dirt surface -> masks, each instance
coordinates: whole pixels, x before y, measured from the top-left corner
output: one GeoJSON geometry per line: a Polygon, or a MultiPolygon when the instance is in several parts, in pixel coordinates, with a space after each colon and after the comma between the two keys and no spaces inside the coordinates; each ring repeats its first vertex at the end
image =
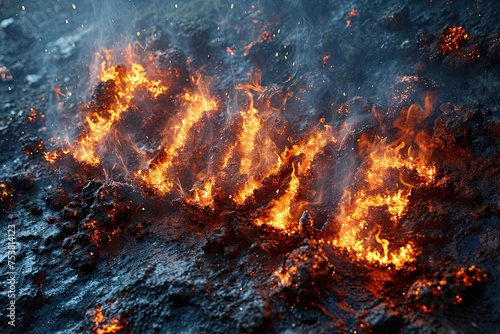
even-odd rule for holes
{"type": "MultiPolygon", "coordinates": [[[[495,1],[246,1],[235,3],[224,1],[149,2],[117,1],[41,2],[1,1],[0,6],[0,145],[0,203],[2,280],[0,284],[1,333],[225,333],[499,333],[500,323],[500,191],[500,122],[498,90],[500,83],[500,38],[497,21],[500,7],[495,1]],[[50,165],[43,154],[60,148],[65,137],[72,143],[85,129],[86,105],[100,103],[108,88],[99,85],[95,71],[102,49],[123,48],[131,42],[142,56],[156,55],[156,67],[179,82],[172,90],[184,91],[186,79],[198,71],[211,80],[209,90],[218,98],[220,111],[196,129],[201,139],[210,124],[224,124],[224,111],[244,100],[235,87],[250,80],[248,74],[260,72],[263,91],[255,106],[270,105],[281,112],[272,125],[284,130],[273,139],[285,146],[322,122],[340,128],[347,123],[351,126],[341,146],[327,148],[314,164],[335,170],[310,187],[330,199],[310,206],[312,218],[302,215],[300,232],[292,236],[251,222],[266,205],[235,208],[222,205],[216,213],[188,205],[177,196],[163,197],[145,190],[114,165],[87,166],[68,156],[50,165]],[[432,184],[412,189],[409,208],[401,219],[402,240],[412,240],[420,251],[416,261],[399,270],[354,260],[352,254],[322,241],[339,233],[334,217],[340,213],[343,190],[354,186],[365,168],[360,141],[365,136],[394,136],[394,122],[401,110],[422,101],[429,91],[437,95],[432,113],[423,121],[437,174],[432,184]],[[8,250],[10,225],[15,225],[15,266],[9,269],[8,250]],[[9,324],[9,304],[15,300],[15,327],[9,324]],[[16,282],[12,286],[9,272],[15,272],[16,282]],[[14,285],[15,298],[8,297],[14,285]]],[[[150,154],[163,134],[144,125],[129,130],[138,137],[152,137],[138,142],[150,154]]],[[[290,183],[289,178],[277,176],[277,181],[264,187],[260,196],[272,198],[272,193],[290,183]]],[[[193,175],[186,175],[183,186],[191,188],[193,175]]],[[[138,124],[135,119],[125,119],[123,125],[138,124]]]]}

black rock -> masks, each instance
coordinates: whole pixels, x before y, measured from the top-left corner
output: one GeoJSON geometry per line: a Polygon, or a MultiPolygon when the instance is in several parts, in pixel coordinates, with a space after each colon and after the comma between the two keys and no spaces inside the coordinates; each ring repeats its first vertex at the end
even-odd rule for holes
{"type": "Polygon", "coordinates": [[[397,333],[401,331],[403,323],[399,312],[395,310],[394,306],[384,303],[382,303],[373,308],[369,313],[364,319],[371,333],[376,334],[386,334],[397,333]]]}
{"type": "Polygon", "coordinates": [[[388,9],[381,19],[382,26],[388,29],[393,30],[399,30],[406,27],[410,25],[410,13],[408,7],[401,5],[394,5],[388,9]]]}

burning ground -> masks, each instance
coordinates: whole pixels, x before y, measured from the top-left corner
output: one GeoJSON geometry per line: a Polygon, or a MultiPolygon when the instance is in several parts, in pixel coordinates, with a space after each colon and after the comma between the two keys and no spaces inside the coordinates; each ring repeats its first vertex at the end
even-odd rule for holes
{"type": "Polygon", "coordinates": [[[457,1],[403,2],[392,6],[383,2],[291,1],[202,2],[193,0],[183,3],[134,2],[23,4],[7,1],[0,9],[0,67],[2,96],[0,130],[3,151],[0,175],[0,204],[3,226],[16,225],[16,328],[7,325],[8,285],[5,277],[0,287],[5,331],[39,333],[243,332],[436,333],[492,333],[500,327],[499,252],[499,187],[500,120],[498,114],[500,40],[495,24],[500,8],[493,3],[457,1]]]}

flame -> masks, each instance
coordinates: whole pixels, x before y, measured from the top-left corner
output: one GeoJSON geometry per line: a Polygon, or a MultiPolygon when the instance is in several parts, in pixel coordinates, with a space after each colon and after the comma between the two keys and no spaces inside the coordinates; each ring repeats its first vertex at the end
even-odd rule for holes
{"type": "Polygon", "coordinates": [[[401,117],[394,123],[401,131],[400,138],[391,143],[387,144],[387,138],[377,138],[374,144],[364,143],[364,139],[360,139],[360,147],[366,146],[369,153],[368,158],[368,167],[364,175],[364,179],[359,190],[352,197],[350,192],[346,191],[340,213],[336,219],[342,222],[338,238],[332,241],[333,245],[344,248],[355,255],[357,259],[394,267],[398,270],[407,263],[415,260],[417,252],[411,241],[396,249],[389,249],[390,242],[382,236],[388,228],[388,223],[396,226],[405,214],[410,201],[412,187],[428,185],[434,180],[436,173],[436,167],[429,163],[430,153],[429,143],[425,139],[425,135],[421,132],[417,132],[417,127],[425,117],[429,116],[433,108],[434,97],[428,94],[424,108],[416,104],[402,111],[401,117]],[[414,171],[418,176],[417,180],[410,181],[403,178],[404,171],[414,171]],[[394,182],[391,178],[395,173],[399,174],[399,182],[394,182]],[[373,214],[376,210],[385,212],[381,217],[373,214]]]}
{"type": "Polygon", "coordinates": [[[277,157],[277,162],[272,166],[262,173],[260,177],[256,178],[250,178],[239,191],[235,194],[234,199],[237,204],[243,204],[247,198],[252,195],[254,191],[262,186],[262,181],[266,178],[280,171],[281,169],[292,157],[296,156],[305,155],[298,167],[299,174],[304,175],[308,172],[312,162],[317,154],[329,143],[336,143],[336,138],[332,135],[333,128],[325,124],[323,131],[321,129],[304,140],[294,145],[289,149],[287,148],[279,154],[275,154],[277,157]]]}
{"type": "Polygon", "coordinates": [[[105,324],[106,319],[104,316],[101,306],[98,303],[94,311],[94,327],[92,327],[91,332],[94,334],[114,334],[124,330],[124,326],[121,324],[122,320],[119,316],[110,320],[111,323],[105,324]]]}
{"type": "Polygon", "coordinates": [[[298,224],[292,220],[291,207],[300,188],[300,180],[296,175],[307,176],[311,168],[313,162],[318,153],[329,143],[337,141],[331,134],[332,128],[325,125],[324,130],[317,132],[311,136],[302,144],[296,144],[289,150],[285,150],[278,161],[277,167],[281,167],[283,160],[287,160],[293,156],[302,156],[301,161],[296,166],[292,163],[292,168],[291,179],[287,189],[283,195],[276,200],[271,201],[269,210],[266,218],[258,218],[255,222],[257,226],[264,224],[271,226],[277,229],[283,230],[290,234],[294,233],[298,229],[298,224]]]}
{"type": "Polygon", "coordinates": [[[100,67],[99,80],[103,82],[112,83],[116,86],[116,93],[111,104],[105,104],[98,110],[106,116],[102,116],[95,111],[90,111],[86,118],[88,127],[88,131],[82,136],[78,140],[79,147],[75,148],[73,155],[78,161],[86,162],[93,165],[97,165],[100,161],[96,153],[101,142],[109,133],[113,126],[122,116],[122,114],[128,112],[131,100],[134,98],[134,92],[140,88],[145,89],[152,94],[153,98],[157,97],[161,94],[166,92],[168,88],[162,84],[161,80],[156,80],[148,79],[144,67],[140,64],[133,61],[131,45],[127,45],[126,54],[130,62],[127,68],[120,66],[109,66],[109,53],[107,53],[106,60],[102,61],[100,67]]]}
{"type": "Polygon", "coordinates": [[[297,227],[292,225],[291,219],[292,217],[290,210],[292,204],[298,192],[300,184],[300,181],[296,175],[294,164],[291,175],[291,179],[289,183],[288,188],[279,199],[271,201],[270,205],[271,207],[268,212],[268,216],[264,218],[258,218],[253,222],[258,226],[265,224],[271,226],[277,229],[283,230],[289,233],[294,233],[297,227]]]}
{"type": "Polygon", "coordinates": [[[254,106],[253,98],[251,90],[262,91],[262,88],[259,83],[260,81],[260,76],[257,76],[251,84],[245,85],[245,90],[249,98],[249,109],[245,112],[241,112],[241,116],[243,120],[242,125],[242,130],[238,137],[238,142],[242,156],[240,164],[240,175],[250,174],[252,170],[252,158],[255,151],[256,138],[261,128],[261,121],[258,116],[258,111],[254,106]]]}
{"type": "Polygon", "coordinates": [[[60,150],[55,150],[43,153],[44,157],[45,160],[50,163],[53,164],[57,161],[61,159],[63,155],[67,155],[71,152],[70,149],[62,149],[60,150]]]}
{"type": "Polygon", "coordinates": [[[210,176],[204,183],[202,188],[195,189],[192,196],[187,198],[186,201],[191,204],[196,204],[202,207],[208,207],[213,209],[214,201],[213,194],[213,190],[215,183],[215,178],[210,176]]]}
{"type": "Polygon", "coordinates": [[[159,159],[144,173],[140,171],[136,175],[158,193],[163,195],[168,193],[174,188],[174,183],[172,180],[172,175],[170,170],[173,165],[174,159],[179,156],[179,151],[183,150],[187,141],[190,131],[201,119],[205,114],[211,111],[217,110],[217,104],[215,100],[211,98],[207,94],[200,91],[193,93],[185,93],[183,97],[183,101],[186,109],[184,117],[180,118],[177,123],[173,126],[173,134],[172,142],[167,146],[164,142],[163,157],[159,159]]]}

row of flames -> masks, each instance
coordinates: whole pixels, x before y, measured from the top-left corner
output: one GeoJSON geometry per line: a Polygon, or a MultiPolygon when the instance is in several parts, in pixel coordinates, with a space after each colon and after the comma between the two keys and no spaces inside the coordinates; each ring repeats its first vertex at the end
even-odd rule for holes
{"type": "MultiPolygon", "coordinates": [[[[334,149],[341,144],[342,131],[322,121],[299,140],[284,148],[279,148],[269,137],[267,120],[279,111],[270,106],[265,110],[257,110],[253,97],[263,95],[266,90],[260,85],[258,77],[254,76],[250,83],[236,86],[246,97],[245,107],[230,115],[230,122],[234,125],[233,142],[223,144],[224,150],[214,153],[203,172],[197,173],[193,188],[190,192],[179,191],[177,181],[183,170],[191,167],[180,157],[189,153],[188,143],[203,120],[219,113],[220,103],[211,96],[202,79],[193,80],[194,89],[186,91],[176,98],[180,100],[181,111],[176,115],[166,133],[155,158],[147,163],[148,167],[133,171],[129,174],[138,183],[160,196],[181,193],[186,203],[204,208],[215,213],[217,209],[216,193],[222,194],[235,209],[258,199],[254,198],[256,190],[260,189],[266,181],[277,175],[285,175],[285,185],[280,188],[254,221],[256,225],[268,225],[289,234],[298,232],[297,196],[306,181],[319,173],[315,165],[316,160],[328,147],[334,149]]],[[[433,182],[436,172],[435,167],[429,163],[430,157],[428,138],[425,133],[418,131],[420,123],[433,111],[433,96],[427,96],[424,107],[413,105],[403,111],[394,124],[400,134],[395,141],[384,138],[368,139],[364,137],[358,140],[358,145],[365,160],[362,182],[354,189],[346,190],[340,204],[340,210],[333,219],[340,224],[340,233],[326,242],[346,250],[361,260],[399,268],[416,259],[418,251],[411,242],[393,250],[389,246],[389,241],[383,237],[389,224],[396,226],[405,215],[413,188],[429,185],[433,182]],[[372,210],[385,211],[385,219],[376,222],[372,221],[372,210]],[[419,176],[410,180],[403,177],[410,172],[419,176]],[[399,181],[392,177],[395,173],[400,174],[399,181]]],[[[102,163],[101,149],[112,137],[117,123],[125,113],[137,112],[137,108],[132,105],[138,91],[147,95],[146,99],[153,102],[163,95],[170,92],[169,84],[161,79],[152,79],[143,66],[129,57],[130,66],[111,66],[108,58],[101,63],[99,81],[113,81],[116,87],[113,102],[101,105],[104,110],[90,111],[86,118],[87,128],[68,149],[45,153],[46,160],[53,163],[63,154],[71,154],[78,161],[96,166],[102,163]]],[[[214,146],[220,144],[221,138],[213,138],[214,146]]]]}

